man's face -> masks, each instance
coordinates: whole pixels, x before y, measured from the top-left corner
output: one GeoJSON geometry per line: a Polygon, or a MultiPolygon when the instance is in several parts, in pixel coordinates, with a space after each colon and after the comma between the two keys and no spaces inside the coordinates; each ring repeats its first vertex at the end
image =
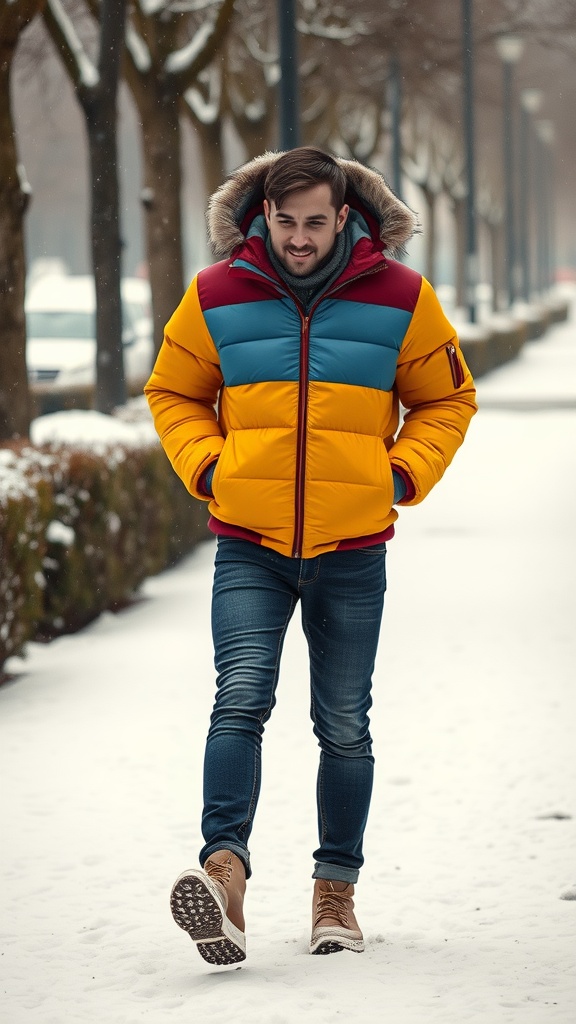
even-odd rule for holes
{"type": "Polygon", "coordinates": [[[324,182],[310,188],[297,191],[288,196],[281,208],[277,210],[275,202],[264,201],[264,211],[274,253],[292,275],[303,276],[310,275],[332,250],[337,236],[343,229],[349,212],[347,204],[338,213],[332,204],[330,186],[324,182]]]}

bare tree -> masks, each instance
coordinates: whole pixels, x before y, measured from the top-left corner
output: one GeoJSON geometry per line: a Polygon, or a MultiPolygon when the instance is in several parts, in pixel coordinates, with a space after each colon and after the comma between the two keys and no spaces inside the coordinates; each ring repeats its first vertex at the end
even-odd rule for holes
{"type": "MultiPolygon", "coordinates": [[[[262,4],[261,0],[237,0],[237,14],[223,47],[215,59],[185,94],[185,110],[200,140],[206,187],[209,194],[219,185],[225,172],[222,140],[225,124],[231,125],[244,146],[246,160],[278,145],[278,90],[280,74],[278,46],[277,9],[276,4],[262,4]]],[[[338,46],[356,39],[366,28],[353,11],[347,12],[340,8],[335,9],[325,0],[302,0],[297,21],[300,54],[299,73],[302,96],[303,142],[329,145],[333,126],[333,95],[323,79],[322,70],[333,55],[337,60],[338,46]]]]}
{"type": "Polygon", "coordinates": [[[180,105],[183,96],[195,83],[218,51],[230,26],[235,0],[224,0],[217,6],[210,0],[138,0],[133,5],[126,35],[125,76],[134,97],[141,119],[144,174],[142,199],[146,214],[147,251],[152,295],[156,347],[161,344],[164,325],[181,299],[184,285],[181,221],[181,158],[180,105]]]}
{"type": "Polygon", "coordinates": [[[24,311],[25,278],[24,217],[31,196],[23,167],[19,164],[11,103],[10,77],[14,55],[22,32],[41,9],[43,0],[21,0],[17,3],[0,0],[0,317],[1,333],[0,356],[0,441],[28,436],[30,421],[30,404],[25,354],[26,334],[24,311]]]}
{"type": "Polygon", "coordinates": [[[81,8],[68,12],[60,0],[47,0],[43,14],[46,26],[66,69],[85,117],[88,141],[91,190],[91,246],[96,295],[96,323],[97,357],[95,403],[98,410],[107,414],[126,401],[126,392],[122,345],[121,254],[117,138],[117,95],[121,52],[123,47],[126,0],[100,0],[98,15],[97,62],[91,59],[87,45],[82,40],[76,24],[82,20],[81,8]]]}
{"type": "Polygon", "coordinates": [[[436,216],[437,200],[443,188],[441,147],[439,141],[448,129],[434,117],[429,107],[412,99],[410,114],[405,121],[403,167],[409,179],[418,185],[425,202],[426,210],[425,245],[425,275],[434,286],[435,280],[435,256],[437,241],[436,216]]]}
{"type": "Polygon", "coordinates": [[[184,95],[184,112],[199,139],[206,195],[211,195],[225,176],[224,134],[226,126],[232,126],[244,147],[247,160],[274,146],[276,131],[276,116],[275,89],[279,73],[274,9],[272,5],[264,5],[258,0],[237,0],[236,16],[221,50],[184,95]]]}
{"type": "Polygon", "coordinates": [[[225,170],[223,131],[224,113],[222,105],[222,98],[224,89],[225,67],[225,58],[223,54],[207,68],[202,71],[194,85],[187,89],[184,95],[182,108],[185,119],[189,120],[198,139],[203,171],[204,193],[211,194],[222,181],[225,170]]]}

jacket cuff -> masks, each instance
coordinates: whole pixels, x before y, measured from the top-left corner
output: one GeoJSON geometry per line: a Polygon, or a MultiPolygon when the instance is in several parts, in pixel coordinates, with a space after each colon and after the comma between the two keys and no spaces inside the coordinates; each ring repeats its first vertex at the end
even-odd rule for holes
{"type": "Polygon", "coordinates": [[[211,498],[213,497],[212,482],[216,466],[218,460],[214,460],[201,474],[197,483],[198,491],[211,498]]]}
{"type": "MultiPolygon", "coordinates": [[[[396,465],[392,465],[393,474],[399,476],[404,484],[405,488],[404,494],[394,502],[394,504],[408,502],[414,498],[416,491],[413,482],[408,474],[403,469],[396,465]]],[[[395,495],[396,493],[396,485],[395,487],[395,495]]]]}

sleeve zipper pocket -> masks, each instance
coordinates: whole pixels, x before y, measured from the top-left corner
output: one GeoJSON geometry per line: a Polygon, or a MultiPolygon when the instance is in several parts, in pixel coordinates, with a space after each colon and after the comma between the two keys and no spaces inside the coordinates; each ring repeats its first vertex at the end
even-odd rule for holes
{"type": "Polygon", "coordinates": [[[459,388],[464,383],[465,375],[458,354],[456,347],[453,343],[449,343],[446,347],[446,352],[448,357],[453,383],[455,388],[459,388]]]}

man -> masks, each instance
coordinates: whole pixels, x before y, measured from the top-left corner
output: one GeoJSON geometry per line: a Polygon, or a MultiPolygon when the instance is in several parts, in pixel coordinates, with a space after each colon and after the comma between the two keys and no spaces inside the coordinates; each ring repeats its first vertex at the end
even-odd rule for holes
{"type": "Polygon", "coordinates": [[[311,954],[364,949],[362,933],[354,915],[353,890],[363,863],[362,846],[372,790],[373,764],[369,726],[370,690],[384,600],[386,542],[393,536],[397,504],[420,503],[442,475],[462,441],[475,408],[474,389],[454,332],[429,284],[421,276],[383,253],[400,249],[414,231],[415,217],[391,192],[380,175],[359,164],[304,147],[282,154],[267,154],[243,166],[222,185],[209,204],[209,228],[214,251],[224,259],[197,275],[166,328],[164,342],[146,391],[158,432],[173,466],[192,494],[209,501],[210,525],[218,537],[212,607],[217,691],[205,753],[202,869],[187,870],[173,885],[172,914],[209,963],[228,964],[245,959],[244,891],[251,871],[248,843],[259,795],[261,737],[273,706],[285,629],[299,600],[310,657],[311,713],[321,752],[317,784],[319,845],[315,853],[311,954]],[[407,411],[400,429],[399,402],[407,411]]]}

